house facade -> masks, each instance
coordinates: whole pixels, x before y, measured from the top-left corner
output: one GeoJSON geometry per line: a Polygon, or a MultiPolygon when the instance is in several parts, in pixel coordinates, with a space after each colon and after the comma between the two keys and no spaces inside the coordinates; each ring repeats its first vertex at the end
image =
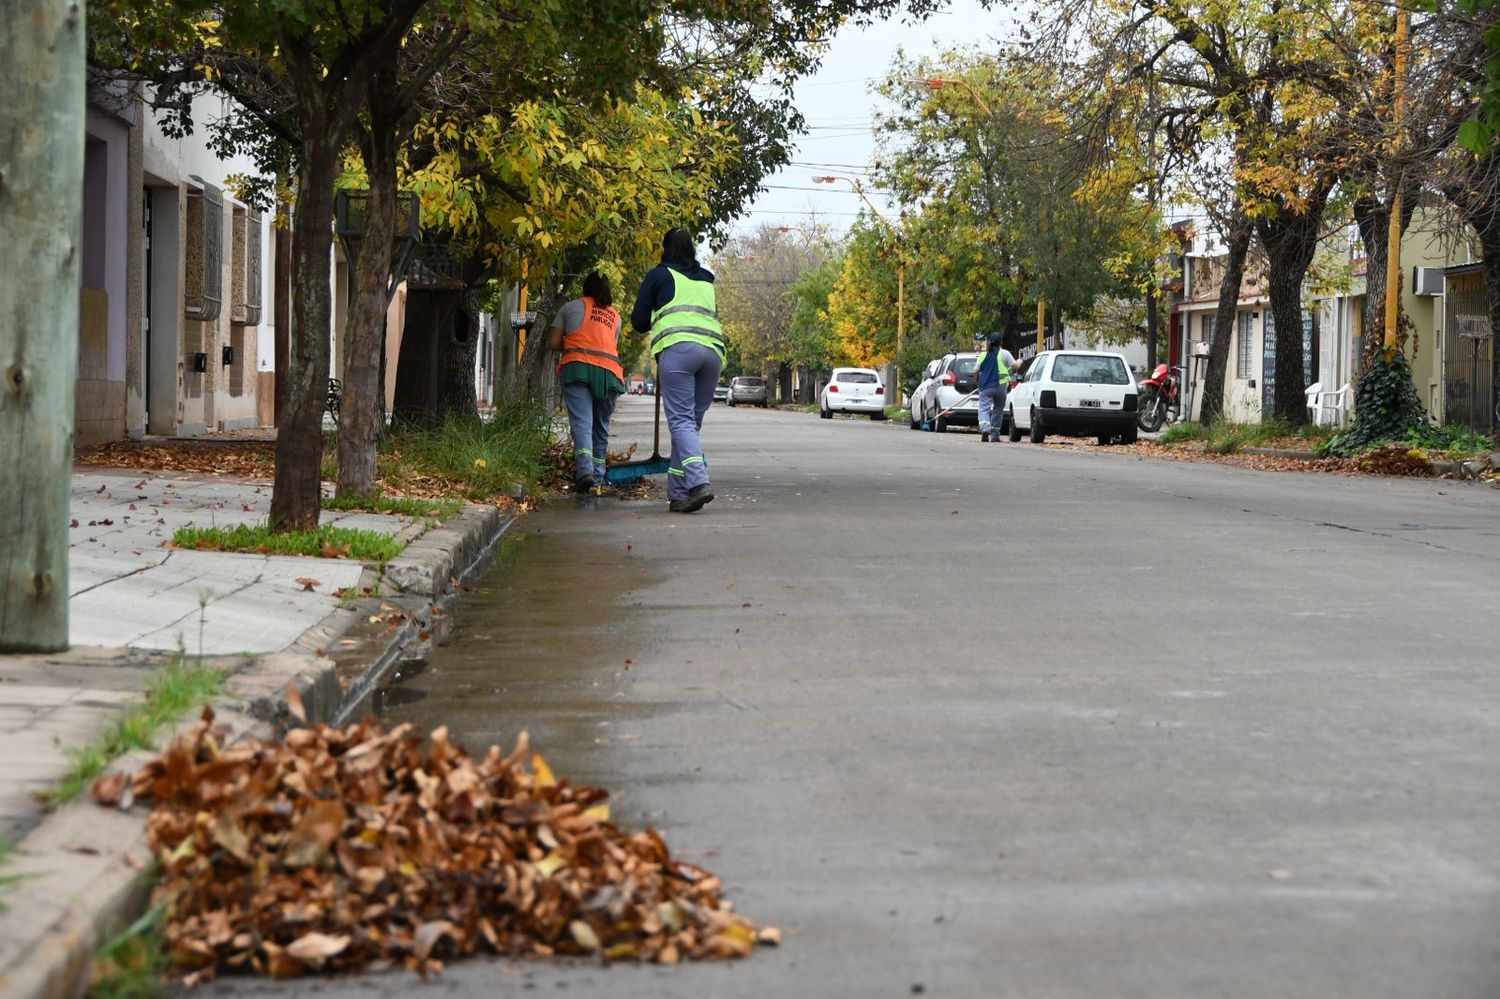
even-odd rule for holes
{"type": "MultiPolygon", "coordinates": [[[[1489,321],[1472,233],[1450,225],[1440,212],[1419,209],[1402,238],[1402,309],[1414,328],[1405,348],[1416,386],[1431,419],[1437,423],[1474,423],[1481,432],[1493,427],[1489,321]]],[[[1253,244],[1247,260],[1231,330],[1216,330],[1215,316],[1226,251],[1210,237],[1195,237],[1182,258],[1182,293],[1172,313],[1173,357],[1181,336],[1186,362],[1187,411],[1194,420],[1200,411],[1209,344],[1218,336],[1229,337],[1225,408],[1228,420],[1257,423],[1274,407],[1276,338],[1263,258],[1253,244]]],[[[1344,393],[1344,420],[1352,413],[1353,385],[1360,369],[1365,314],[1365,253],[1352,226],[1326,243],[1303,294],[1302,333],[1305,385],[1325,393],[1344,393]]]]}
{"type": "MultiPolygon", "coordinates": [[[[272,245],[268,219],[226,192],[232,176],[253,171],[249,160],[223,160],[209,151],[202,133],[180,138],[166,135],[134,89],[105,85],[91,88],[87,115],[80,284],[79,363],[75,410],[75,444],[82,446],[149,434],[180,436],[256,425],[262,344],[274,340],[267,307],[272,245]]],[[[224,114],[222,98],[200,96],[193,107],[196,121],[224,114]]]]}

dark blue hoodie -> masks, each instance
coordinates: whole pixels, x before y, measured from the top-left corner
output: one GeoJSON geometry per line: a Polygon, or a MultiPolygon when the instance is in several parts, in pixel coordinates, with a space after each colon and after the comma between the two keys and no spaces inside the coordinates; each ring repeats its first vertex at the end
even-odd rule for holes
{"type": "Polygon", "coordinates": [[[652,314],[670,302],[675,294],[674,282],[670,275],[670,270],[674,270],[693,280],[714,282],[714,275],[700,264],[690,268],[685,268],[675,263],[662,263],[650,270],[642,283],[630,316],[632,325],[637,331],[644,332],[650,331],[652,314]]]}

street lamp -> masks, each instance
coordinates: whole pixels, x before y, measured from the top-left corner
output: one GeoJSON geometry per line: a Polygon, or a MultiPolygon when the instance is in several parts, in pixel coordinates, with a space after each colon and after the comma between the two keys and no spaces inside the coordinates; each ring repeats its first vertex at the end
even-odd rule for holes
{"type": "Polygon", "coordinates": [[[889,382],[893,387],[897,405],[901,405],[903,389],[899,382],[900,376],[899,361],[904,344],[904,286],[905,258],[904,239],[900,230],[890,222],[866,195],[860,182],[856,179],[840,175],[813,175],[813,183],[832,184],[842,181],[849,183],[873,213],[896,237],[898,252],[898,308],[896,344],[889,382]]]}
{"type": "Polygon", "coordinates": [[[965,90],[987,117],[994,117],[994,113],[986,103],[975,87],[967,81],[959,78],[928,77],[930,78],[913,77],[904,81],[910,84],[924,86],[933,91],[939,91],[946,86],[956,86],[965,90]]]}

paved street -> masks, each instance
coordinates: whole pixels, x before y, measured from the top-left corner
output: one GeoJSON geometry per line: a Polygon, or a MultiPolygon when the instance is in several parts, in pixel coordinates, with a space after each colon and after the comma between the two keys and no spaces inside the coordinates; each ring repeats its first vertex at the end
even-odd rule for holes
{"type": "MultiPolygon", "coordinates": [[[[460,636],[426,670],[385,694],[392,719],[450,724],[477,751],[525,726],[556,772],[616,789],[618,819],[657,825],[677,851],[723,875],[741,912],[784,929],[785,945],[737,964],[672,968],[469,961],[426,989],[405,975],[316,983],[219,982],[211,994],[704,996],[1490,997],[1500,981],[1500,817],[1495,604],[1500,568],[1500,491],[1465,483],[1266,473],[910,432],[902,427],[715,406],[704,430],[717,501],[694,517],[667,515],[664,502],[553,507],[529,518],[495,574],[460,612],[460,636]]],[[[626,399],[616,425],[649,441],[650,399],[626,399]]]]}

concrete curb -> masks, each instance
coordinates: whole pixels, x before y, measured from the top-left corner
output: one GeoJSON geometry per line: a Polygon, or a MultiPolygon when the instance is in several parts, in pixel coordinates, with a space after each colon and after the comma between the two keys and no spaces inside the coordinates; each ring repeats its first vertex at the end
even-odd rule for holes
{"type": "MultiPolygon", "coordinates": [[[[395,597],[371,598],[331,613],[283,652],[260,657],[229,678],[230,695],[215,707],[218,720],[230,728],[232,742],[247,736],[270,737],[295,724],[287,709],[287,692],[298,689],[310,724],[342,724],[363,704],[393,666],[418,643],[440,641],[452,623],[447,609],[457,598],[461,581],[485,569],[517,515],[470,503],[458,515],[412,542],[401,556],[386,565],[382,583],[399,591],[395,597]],[[399,607],[407,616],[403,624],[362,640],[349,640],[374,604],[399,607]],[[352,641],[358,661],[339,666],[325,651],[344,641],[352,641]]],[[[93,959],[100,946],[140,915],[149,901],[151,887],[144,807],[113,811],[81,799],[44,818],[17,846],[5,872],[21,878],[4,897],[5,911],[0,913],[0,997],[19,999],[83,996],[88,988],[93,959]]],[[[150,757],[138,752],[118,760],[108,769],[134,771],[150,757]]]]}

